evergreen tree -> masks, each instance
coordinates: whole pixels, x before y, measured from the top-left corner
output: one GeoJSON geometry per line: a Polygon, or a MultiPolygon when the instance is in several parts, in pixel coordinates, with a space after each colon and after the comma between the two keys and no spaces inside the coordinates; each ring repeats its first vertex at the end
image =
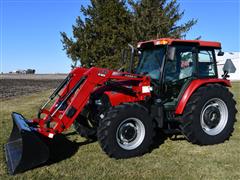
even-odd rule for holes
{"type": "Polygon", "coordinates": [[[81,11],[84,17],[84,19],[77,17],[75,26],[73,24],[73,38],[67,36],[67,34],[63,32],[61,33],[62,37],[63,46],[66,51],[68,56],[74,61],[80,60],[82,65],[89,67],[92,65],[102,67],[113,68],[118,68],[122,49],[126,48],[128,43],[135,45],[140,41],[164,37],[183,38],[185,35],[196,22],[196,20],[192,19],[185,23],[179,25],[179,20],[181,20],[184,14],[184,11],[180,11],[179,4],[176,0],[128,0],[128,7],[125,0],[91,0],[91,5],[87,7],[81,7],[81,11]]]}
{"type": "Polygon", "coordinates": [[[73,33],[74,39],[67,37],[66,33],[62,33],[62,41],[69,57],[71,57],[73,61],[80,60],[82,64],[88,67],[92,65],[96,66],[105,67],[111,68],[118,67],[121,55],[121,50],[128,44],[126,43],[131,41],[130,28],[130,14],[125,5],[125,1],[113,0],[91,0],[91,5],[86,8],[82,6],[81,11],[86,19],[83,20],[79,17],[77,18],[76,23],[73,27],[73,33]]]}
{"type": "Polygon", "coordinates": [[[184,15],[184,11],[180,11],[180,7],[179,3],[175,0],[168,1],[166,0],[143,0],[139,1],[129,0],[129,4],[130,4],[133,11],[133,28],[134,40],[135,42],[147,40],[160,38],[162,37],[181,38],[185,37],[186,34],[197,21],[194,19],[192,19],[187,22],[183,24],[178,24],[184,15]]]}

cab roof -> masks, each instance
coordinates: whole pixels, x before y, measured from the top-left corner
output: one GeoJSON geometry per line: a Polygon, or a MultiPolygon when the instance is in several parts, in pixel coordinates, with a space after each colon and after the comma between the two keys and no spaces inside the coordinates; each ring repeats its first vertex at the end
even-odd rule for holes
{"type": "Polygon", "coordinates": [[[161,39],[151,40],[147,41],[139,42],[137,47],[139,48],[143,48],[144,45],[151,44],[156,46],[159,45],[170,45],[182,43],[186,43],[186,45],[189,44],[197,44],[198,46],[205,47],[212,47],[218,49],[222,48],[221,47],[221,43],[219,42],[210,41],[194,40],[185,40],[179,39],[163,38],[159,38],[161,39]]]}

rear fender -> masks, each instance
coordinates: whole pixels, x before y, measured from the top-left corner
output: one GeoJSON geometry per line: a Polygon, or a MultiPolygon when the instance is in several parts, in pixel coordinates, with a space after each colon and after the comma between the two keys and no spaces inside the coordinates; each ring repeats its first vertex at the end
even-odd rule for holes
{"type": "Polygon", "coordinates": [[[210,79],[201,79],[193,80],[183,94],[183,95],[179,101],[177,106],[175,112],[176,115],[180,115],[182,114],[187,103],[192,94],[200,87],[206,85],[206,84],[215,83],[221,84],[225,86],[231,87],[230,81],[225,79],[222,79],[212,78],[210,79]]]}

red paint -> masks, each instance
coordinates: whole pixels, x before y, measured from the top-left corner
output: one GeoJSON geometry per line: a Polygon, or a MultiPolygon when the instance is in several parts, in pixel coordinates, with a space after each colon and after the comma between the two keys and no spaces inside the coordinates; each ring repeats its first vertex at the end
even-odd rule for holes
{"type": "Polygon", "coordinates": [[[185,40],[179,39],[163,38],[159,38],[161,39],[147,41],[141,42],[138,43],[138,47],[142,47],[140,46],[145,43],[149,43],[151,42],[155,44],[153,45],[158,45],[159,42],[162,41],[166,40],[168,45],[173,45],[171,44],[175,42],[190,43],[195,43],[199,45],[200,46],[204,47],[208,47],[221,48],[221,43],[219,42],[210,41],[194,40],[185,40]]]}
{"type": "Polygon", "coordinates": [[[110,102],[112,106],[116,106],[122,103],[131,102],[135,102],[140,100],[136,97],[135,97],[125,94],[112,91],[108,92],[105,92],[105,93],[109,98],[110,102]]]}
{"type": "Polygon", "coordinates": [[[229,80],[223,79],[211,78],[213,79],[201,79],[193,80],[184,93],[176,108],[175,113],[175,114],[179,115],[183,113],[185,107],[188,101],[191,96],[200,86],[212,83],[217,83],[222,84],[226,86],[230,87],[231,85],[229,80]]]}

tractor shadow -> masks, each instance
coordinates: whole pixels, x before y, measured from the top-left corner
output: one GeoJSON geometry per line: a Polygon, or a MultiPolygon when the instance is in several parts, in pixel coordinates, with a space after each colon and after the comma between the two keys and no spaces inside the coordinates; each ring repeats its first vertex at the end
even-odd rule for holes
{"type": "Polygon", "coordinates": [[[69,140],[67,137],[72,135],[76,133],[74,132],[73,132],[66,134],[62,134],[56,135],[52,141],[48,142],[47,143],[49,150],[50,153],[48,161],[44,164],[42,165],[44,166],[54,164],[71,157],[78,151],[80,147],[85,145],[90,144],[96,142],[93,140],[86,140],[82,142],[78,142],[69,140]]]}
{"type": "MultiPolygon", "coordinates": [[[[90,144],[96,142],[96,140],[86,140],[82,142],[78,142],[71,140],[68,139],[68,137],[76,134],[76,132],[70,132],[66,134],[59,134],[54,137],[55,138],[50,141],[45,139],[44,141],[48,147],[50,153],[49,158],[47,162],[35,168],[47,166],[60,162],[73,156],[79,149],[82,146],[90,144]]],[[[174,141],[185,140],[187,140],[182,136],[180,136],[176,135],[176,136],[164,133],[160,131],[158,131],[155,136],[154,139],[152,147],[151,147],[149,152],[151,152],[155,149],[159,148],[159,146],[165,142],[165,140],[169,139],[174,141]]]]}
{"type": "Polygon", "coordinates": [[[155,136],[153,140],[153,144],[151,150],[151,151],[160,147],[160,145],[164,144],[167,139],[168,139],[172,141],[187,141],[187,139],[180,133],[165,133],[161,131],[157,131],[155,136]]]}
{"type": "Polygon", "coordinates": [[[165,139],[166,140],[168,139],[168,135],[160,131],[157,131],[153,139],[153,143],[151,147],[150,148],[149,153],[151,153],[154,149],[158,149],[160,146],[161,145],[165,143],[165,139]]]}

